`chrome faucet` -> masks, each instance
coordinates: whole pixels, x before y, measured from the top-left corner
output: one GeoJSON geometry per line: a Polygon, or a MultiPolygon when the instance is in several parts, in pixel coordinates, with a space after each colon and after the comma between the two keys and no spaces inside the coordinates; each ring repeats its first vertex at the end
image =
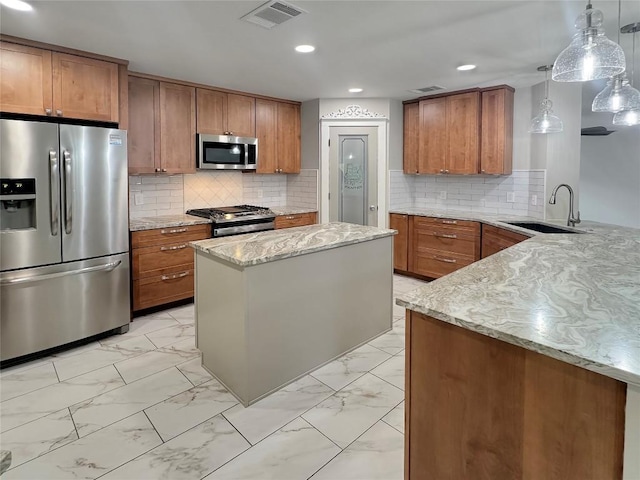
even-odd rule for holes
{"type": "Polygon", "coordinates": [[[577,217],[574,218],[574,194],[573,190],[570,185],[566,184],[559,184],[554,188],[549,200],[549,204],[556,204],[556,196],[557,192],[561,187],[565,187],[568,189],[570,197],[569,202],[569,213],[567,221],[567,226],[575,226],[581,222],[580,217],[580,213],[578,210],[577,217]]]}

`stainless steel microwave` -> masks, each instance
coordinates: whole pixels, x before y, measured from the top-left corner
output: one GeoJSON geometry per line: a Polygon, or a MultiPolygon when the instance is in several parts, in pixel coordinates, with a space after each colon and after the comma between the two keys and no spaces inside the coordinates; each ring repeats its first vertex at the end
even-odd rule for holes
{"type": "Polygon", "coordinates": [[[197,168],[202,169],[225,170],[255,170],[257,167],[258,149],[258,138],[232,136],[228,135],[219,135],[197,134],[197,168]]]}

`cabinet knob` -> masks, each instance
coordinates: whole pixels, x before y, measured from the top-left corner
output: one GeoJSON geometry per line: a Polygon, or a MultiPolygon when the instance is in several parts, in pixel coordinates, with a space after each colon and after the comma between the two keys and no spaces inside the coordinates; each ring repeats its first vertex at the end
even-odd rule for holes
{"type": "Polygon", "coordinates": [[[444,172],[445,174],[449,174],[449,170],[445,169],[444,172]]]}
{"type": "Polygon", "coordinates": [[[483,169],[481,169],[481,173],[483,173],[483,174],[487,172],[483,169]]]}
{"type": "Polygon", "coordinates": [[[167,172],[167,169],[161,169],[162,172],[167,172]]]}
{"type": "Polygon", "coordinates": [[[56,115],[58,116],[62,116],[63,113],[62,110],[58,110],[60,109],[56,110],[56,115]]]}
{"type": "Polygon", "coordinates": [[[52,109],[48,108],[45,109],[45,113],[48,117],[49,116],[52,114],[52,109]]]}
{"type": "Polygon", "coordinates": [[[155,172],[160,172],[161,170],[159,168],[155,168],[155,172]]]}
{"type": "Polygon", "coordinates": [[[444,169],[442,169],[441,168],[440,173],[445,173],[444,169]]]}

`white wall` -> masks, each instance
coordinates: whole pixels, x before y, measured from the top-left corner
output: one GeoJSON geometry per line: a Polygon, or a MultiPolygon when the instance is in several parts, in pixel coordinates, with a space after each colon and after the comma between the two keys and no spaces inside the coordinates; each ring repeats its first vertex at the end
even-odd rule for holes
{"type": "Polygon", "coordinates": [[[403,170],[403,129],[404,111],[402,102],[398,100],[390,100],[389,107],[389,122],[388,126],[389,130],[389,143],[388,147],[389,151],[389,160],[388,162],[390,170],[403,170]]]}
{"type": "Polygon", "coordinates": [[[301,104],[301,168],[306,169],[315,169],[319,168],[319,117],[320,99],[306,101],[301,104]]]}
{"type": "Polygon", "coordinates": [[[532,111],[532,91],[531,87],[516,89],[514,95],[513,141],[513,170],[527,170],[535,168],[531,166],[531,135],[528,131],[531,119],[534,114],[532,111]]]}

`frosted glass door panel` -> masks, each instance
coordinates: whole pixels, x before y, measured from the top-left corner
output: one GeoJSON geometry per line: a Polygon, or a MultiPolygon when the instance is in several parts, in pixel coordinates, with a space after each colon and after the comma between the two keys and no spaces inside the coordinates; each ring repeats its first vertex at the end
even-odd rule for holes
{"type": "Polygon", "coordinates": [[[367,173],[367,137],[340,136],[340,175],[339,220],[345,222],[366,225],[367,211],[367,189],[366,185],[367,173]]]}

